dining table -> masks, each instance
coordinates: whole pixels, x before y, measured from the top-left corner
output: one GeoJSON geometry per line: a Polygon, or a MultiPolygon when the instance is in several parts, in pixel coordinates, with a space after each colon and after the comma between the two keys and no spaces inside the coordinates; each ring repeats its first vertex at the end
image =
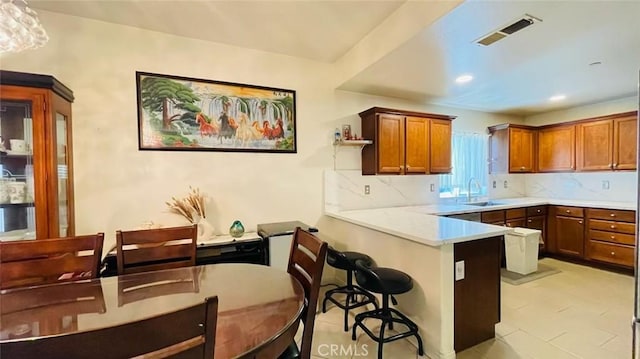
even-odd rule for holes
{"type": "Polygon", "coordinates": [[[4,290],[0,291],[0,343],[21,340],[38,340],[43,338],[106,328],[141,320],[161,314],[179,310],[203,302],[207,297],[218,296],[218,315],[215,339],[215,358],[274,358],[284,351],[296,334],[304,304],[304,290],[299,282],[285,271],[264,265],[241,263],[223,263],[171,269],[45,285],[4,290]]]}

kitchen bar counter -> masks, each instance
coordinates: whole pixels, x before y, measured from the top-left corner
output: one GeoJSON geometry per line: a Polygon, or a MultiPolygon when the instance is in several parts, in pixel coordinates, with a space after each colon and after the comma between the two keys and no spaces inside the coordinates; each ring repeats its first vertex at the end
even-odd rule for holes
{"type": "Polygon", "coordinates": [[[510,230],[504,227],[437,216],[420,212],[418,207],[397,207],[391,208],[345,211],[337,213],[324,213],[329,216],[368,228],[400,237],[422,244],[433,246],[440,246],[445,244],[462,242],[503,235],[510,230]]]}

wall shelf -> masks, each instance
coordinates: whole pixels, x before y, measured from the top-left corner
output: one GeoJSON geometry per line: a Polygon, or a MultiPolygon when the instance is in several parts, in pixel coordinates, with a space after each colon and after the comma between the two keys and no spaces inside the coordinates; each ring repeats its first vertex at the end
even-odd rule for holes
{"type": "Polygon", "coordinates": [[[367,145],[373,144],[373,140],[368,140],[362,139],[364,140],[335,140],[333,143],[333,154],[334,166],[334,170],[336,170],[336,155],[338,151],[338,148],[343,147],[360,147],[360,151],[361,150],[367,145]]]}

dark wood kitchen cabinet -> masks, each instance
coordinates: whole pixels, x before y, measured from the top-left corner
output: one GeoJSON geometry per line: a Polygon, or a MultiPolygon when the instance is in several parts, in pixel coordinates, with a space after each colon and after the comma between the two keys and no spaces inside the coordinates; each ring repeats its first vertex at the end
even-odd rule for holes
{"type": "Polygon", "coordinates": [[[502,173],[530,173],[535,171],[535,144],[536,132],[533,127],[509,124],[504,124],[490,127],[488,129],[490,133],[489,142],[489,170],[491,174],[502,173]]]}
{"type": "Polygon", "coordinates": [[[362,151],[362,175],[387,174],[396,174],[400,175],[411,174],[446,173],[451,172],[451,122],[455,117],[449,116],[398,110],[374,107],[361,113],[362,129],[362,134],[364,138],[373,140],[373,145],[364,147],[362,151]]]}
{"type": "Polygon", "coordinates": [[[553,252],[570,257],[580,258],[584,258],[584,233],[585,229],[584,220],[584,212],[583,208],[576,207],[554,206],[554,223],[555,231],[554,235],[553,252]]]}
{"type": "Polygon", "coordinates": [[[635,236],[636,224],[635,211],[588,208],[587,211],[587,219],[588,225],[586,247],[586,259],[612,264],[630,268],[634,267],[635,236]]]}
{"type": "Polygon", "coordinates": [[[619,114],[597,118],[577,125],[577,149],[576,153],[577,171],[627,170],[634,170],[637,166],[636,142],[637,130],[637,117],[636,112],[628,112],[619,114]]]}
{"type": "Polygon", "coordinates": [[[575,170],[575,146],[576,142],[575,135],[575,125],[553,125],[541,127],[538,131],[537,151],[538,157],[538,172],[566,172],[575,170]]]}

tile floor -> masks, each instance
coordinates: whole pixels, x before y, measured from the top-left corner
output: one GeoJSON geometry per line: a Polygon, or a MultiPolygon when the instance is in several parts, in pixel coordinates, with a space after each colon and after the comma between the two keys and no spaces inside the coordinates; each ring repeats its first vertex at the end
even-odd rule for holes
{"type": "MultiPolygon", "coordinates": [[[[502,322],[496,326],[496,338],[485,342],[458,354],[457,359],[526,359],[532,358],[541,359],[631,359],[632,336],[630,324],[633,312],[633,277],[546,258],[541,262],[560,269],[559,273],[517,286],[502,282],[502,322]]],[[[356,342],[351,341],[351,333],[343,331],[343,311],[333,306],[329,306],[327,313],[319,313],[316,320],[312,353],[312,358],[377,358],[377,344],[359,329],[356,342]],[[335,344],[332,353],[330,344],[335,344]]],[[[406,339],[384,344],[384,357],[391,359],[408,359],[417,357],[417,348],[406,339]]],[[[349,323],[353,323],[353,313],[349,323]]]]}

